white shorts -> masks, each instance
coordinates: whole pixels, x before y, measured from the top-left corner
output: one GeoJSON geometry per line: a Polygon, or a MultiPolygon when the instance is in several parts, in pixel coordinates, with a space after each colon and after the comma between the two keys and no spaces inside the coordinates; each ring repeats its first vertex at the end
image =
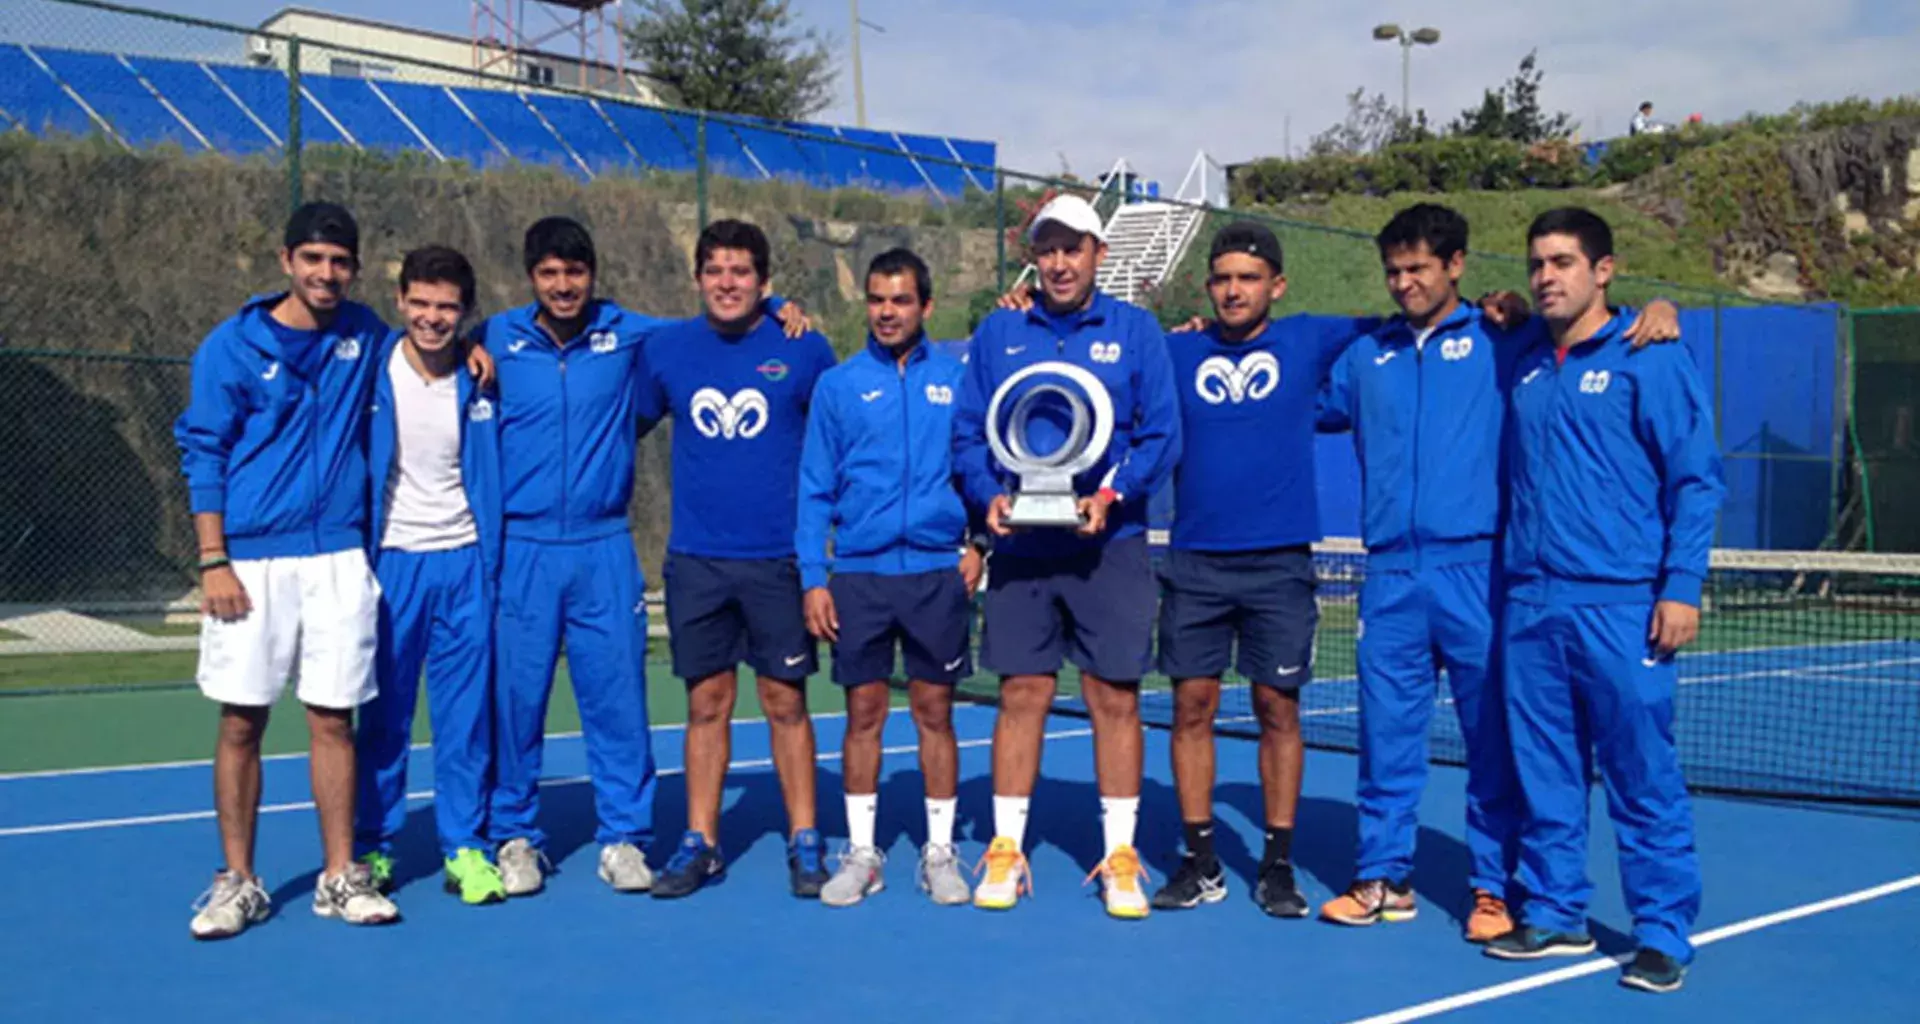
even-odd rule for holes
{"type": "Polygon", "coordinates": [[[232,565],[250,600],[251,611],[233,623],[203,616],[197,682],[204,696],[222,703],[245,706],[270,706],[278,700],[290,679],[297,680],[296,694],[303,704],[330,709],[352,709],[371,699],[377,691],[374,671],[380,589],[362,550],[354,549],[313,556],[236,560],[232,565]]]}

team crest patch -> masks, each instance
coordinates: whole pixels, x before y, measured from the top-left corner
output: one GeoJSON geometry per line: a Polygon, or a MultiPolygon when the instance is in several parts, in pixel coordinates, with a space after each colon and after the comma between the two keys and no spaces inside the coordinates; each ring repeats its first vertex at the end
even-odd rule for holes
{"type": "Polygon", "coordinates": [[[765,379],[771,382],[778,382],[784,380],[790,372],[788,365],[776,357],[766,361],[756,367],[756,371],[762,375],[765,379]]]}
{"type": "Polygon", "coordinates": [[[951,405],[953,400],[953,394],[950,386],[928,384],[925,390],[926,398],[930,404],[942,405],[951,405]]]}
{"type": "Polygon", "coordinates": [[[471,402],[469,408],[470,422],[484,422],[492,419],[494,415],[494,406],[488,399],[481,397],[471,402]]]}
{"type": "Polygon", "coordinates": [[[362,349],[360,340],[357,336],[341,339],[335,343],[334,354],[337,359],[346,360],[354,360],[360,357],[362,349]]]}
{"type": "Polygon", "coordinates": [[[618,342],[617,335],[610,331],[593,332],[589,337],[590,350],[594,353],[601,354],[614,351],[618,342]]]}

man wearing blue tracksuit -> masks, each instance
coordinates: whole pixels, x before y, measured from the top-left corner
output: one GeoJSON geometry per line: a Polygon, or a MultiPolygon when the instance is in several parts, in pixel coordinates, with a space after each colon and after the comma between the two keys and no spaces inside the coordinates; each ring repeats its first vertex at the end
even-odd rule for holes
{"type": "MultiPolygon", "coordinates": [[[[1114,916],[1139,919],[1149,912],[1134,841],[1142,760],[1137,684],[1149,667],[1157,591],[1144,534],[1149,499],[1166,481],[1181,452],[1179,404],[1166,339],[1149,312],[1097,292],[1095,274],[1107,251],[1101,219],[1083,199],[1062,195],[1038,212],[1028,234],[1040,272],[1041,300],[1025,312],[1001,310],[988,317],[975,332],[954,418],[954,465],[967,501],[996,537],[984,610],[982,662],[1003,679],[994,750],[995,833],[973,901],[985,909],[1011,909],[1025,887],[1024,833],[1045,723],[1062,663],[1069,658],[1079,666],[1094,731],[1106,850],[1100,864],[1107,910],[1114,916]],[[1005,523],[1015,482],[992,457],[985,433],[988,404],[1002,383],[1026,366],[1060,360],[1093,373],[1112,399],[1117,423],[1104,458],[1075,482],[1082,527],[1012,534],[1005,523]]],[[[1037,453],[1055,449],[1068,437],[1062,417],[1047,413],[1032,417],[1029,444],[1037,453]]]]}
{"type": "Polygon", "coordinates": [[[1563,209],[1542,214],[1528,230],[1531,285],[1542,322],[1528,329],[1530,343],[1513,369],[1507,451],[1511,511],[1506,533],[1505,678],[1517,777],[1527,800],[1520,869],[1523,925],[1488,944],[1487,954],[1508,959],[1585,954],[1594,948],[1585,917],[1592,888],[1587,872],[1589,749],[1600,770],[1619,849],[1621,879],[1639,948],[1621,983],[1656,993],[1678,989],[1694,952],[1688,936],[1700,906],[1701,883],[1690,804],[1672,735],[1677,650],[1695,639],[1714,523],[1724,491],[1710,402],[1685,350],[1671,345],[1634,352],[1622,337],[1623,322],[1604,303],[1613,265],[1611,229],[1589,210],[1563,209]]]}
{"type": "Polygon", "coordinates": [[[379,694],[361,708],[357,736],[356,853],[383,889],[394,879],[393,844],[404,824],[407,771],[414,714],[423,667],[433,728],[434,811],[447,888],[469,904],[495,903],[506,895],[485,838],[487,800],[493,766],[492,700],[493,626],[501,528],[497,396],[479,385],[460,361],[458,328],[475,301],[475,275],[464,255],[434,245],[407,254],[402,264],[398,305],[404,326],[379,347],[369,439],[369,547],[381,591],[379,645],[374,658],[379,694]]]}
{"type": "Polygon", "coordinates": [[[653,881],[641,850],[651,837],[655,774],[645,699],[646,617],[642,578],[626,514],[632,491],[642,344],[662,322],[592,296],[596,262],[592,240],[581,224],[549,217],[527,231],[524,258],[537,302],[498,314],[482,325],[481,340],[498,364],[504,530],[496,643],[496,783],[490,803],[489,838],[499,845],[498,860],[506,891],[515,896],[535,893],[544,885],[540,852],[545,836],[536,821],[545,719],[556,661],[564,639],[594,789],[601,878],[617,891],[644,891],[653,881]]]}
{"type": "Polygon", "coordinates": [[[850,847],[820,897],[829,906],[851,906],[882,887],[884,856],[875,839],[882,735],[890,710],[889,688],[898,649],[905,665],[925,792],[928,830],[918,880],[937,905],[964,904],[971,894],[952,843],[957,794],[957,744],[952,729],[953,685],[969,674],[971,596],[982,574],[981,552],[962,544],[969,523],[951,473],[951,417],[965,364],[928,346],[923,322],[932,309],[932,276],[924,261],[907,249],[894,249],[878,255],[869,266],[866,283],[869,336],[865,347],[822,375],[813,395],[801,465],[796,538],[808,629],[833,645],[833,679],[847,690],[847,718],[842,758],[850,847]]]}
{"type": "Polygon", "coordinates": [[[1321,429],[1353,431],[1362,472],[1366,574],[1360,597],[1361,634],[1358,644],[1360,755],[1358,791],[1359,847],[1357,868],[1351,888],[1322,907],[1322,918],[1351,926],[1413,919],[1417,909],[1410,881],[1438,674],[1444,668],[1467,751],[1466,833],[1473,904],[1465,929],[1469,941],[1486,942],[1513,927],[1506,903],[1513,864],[1518,809],[1495,656],[1494,549],[1501,501],[1498,454],[1505,416],[1501,374],[1516,350],[1510,338],[1458,295],[1469,235],[1466,219],[1447,207],[1420,203],[1394,216],[1377,238],[1389,291],[1403,312],[1353,345],[1336,364],[1321,400],[1321,429]]]}

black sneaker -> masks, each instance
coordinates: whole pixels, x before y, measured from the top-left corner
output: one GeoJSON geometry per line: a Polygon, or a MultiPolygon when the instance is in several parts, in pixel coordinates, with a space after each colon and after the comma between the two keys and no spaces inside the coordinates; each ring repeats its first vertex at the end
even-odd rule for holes
{"type": "Polygon", "coordinates": [[[1543,928],[1521,926],[1506,934],[1490,940],[1483,948],[1486,955],[1505,960],[1527,960],[1558,956],[1580,956],[1593,953],[1597,945],[1589,935],[1551,931],[1543,928]]]}
{"type": "Polygon", "coordinates": [[[1268,915],[1283,918],[1303,918],[1309,915],[1308,904],[1297,888],[1292,864],[1285,860],[1274,860],[1261,865],[1253,899],[1268,915]]]}
{"type": "Polygon", "coordinates": [[[803,829],[794,834],[789,846],[788,855],[791,891],[797,898],[818,898],[829,877],[825,864],[825,845],[816,829],[803,829]]]}
{"type": "Polygon", "coordinates": [[[695,831],[688,831],[667,864],[655,879],[651,891],[652,897],[665,899],[685,897],[692,894],[708,882],[724,873],[725,866],[717,848],[709,845],[701,834],[695,831]]]}
{"type": "Polygon", "coordinates": [[[1151,901],[1152,908],[1166,910],[1190,909],[1205,903],[1218,903],[1227,897],[1226,879],[1217,858],[1204,865],[1191,853],[1183,855],[1180,866],[1169,882],[1155,893],[1151,901]]]}
{"type": "Polygon", "coordinates": [[[1681,988],[1686,969],[1673,957],[1655,949],[1642,947],[1621,974],[1620,982],[1623,986],[1653,993],[1670,993],[1681,988]]]}

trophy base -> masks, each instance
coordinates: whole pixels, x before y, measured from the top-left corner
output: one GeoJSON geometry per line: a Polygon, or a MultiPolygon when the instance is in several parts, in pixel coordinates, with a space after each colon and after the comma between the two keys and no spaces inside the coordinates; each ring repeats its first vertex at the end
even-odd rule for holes
{"type": "Polygon", "coordinates": [[[1077,508],[1077,498],[1071,494],[1043,494],[1027,493],[1014,495],[1009,513],[1002,521],[1006,526],[1018,528],[1079,528],[1083,522],[1077,508]]]}

